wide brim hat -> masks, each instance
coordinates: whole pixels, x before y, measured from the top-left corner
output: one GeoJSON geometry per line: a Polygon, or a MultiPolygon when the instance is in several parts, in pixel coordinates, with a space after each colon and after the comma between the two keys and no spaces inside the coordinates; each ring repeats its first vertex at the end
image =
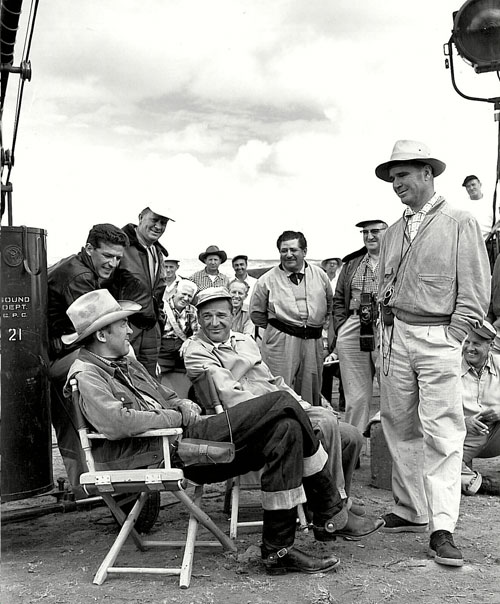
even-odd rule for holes
{"type": "Polygon", "coordinates": [[[433,175],[436,177],[443,173],[446,167],[445,163],[431,156],[429,148],[422,142],[410,140],[398,140],[395,144],[389,161],[381,164],[374,170],[377,177],[387,182],[391,182],[389,174],[389,170],[395,165],[406,162],[417,162],[431,165],[433,171],[433,175]]]}
{"type": "Polygon", "coordinates": [[[129,316],[141,310],[142,306],[130,300],[124,300],[116,301],[107,289],[101,289],[89,292],[81,296],[74,301],[67,310],[66,313],[70,319],[76,331],[75,333],[61,336],[62,341],[65,345],[69,345],[77,343],[99,330],[113,323],[129,316]]]}
{"type": "Polygon", "coordinates": [[[337,257],[328,257],[321,261],[320,265],[323,270],[325,270],[326,265],[329,261],[334,260],[336,261],[339,266],[343,263],[342,262],[341,258],[337,257]]]}
{"type": "Polygon", "coordinates": [[[369,225],[370,224],[377,223],[381,223],[385,225],[386,227],[388,226],[386,222],[384,220],[380,219],[373,219],[369,220],[364,220],[359,222],[354,226],[362,228],[369,225]]]}
{"type": "Polygon", "coordinates": [[[227,255],[225,251],[219,249],[216,245],[211,245],[207,247],[205,252],[200,253],[198,257],[201,262],[206,263],[207,256],[212,255],[218,255],[221,259],[221,263],[224,263],[227,259],[227,255]]]}
{"type": "Polygon", "coordinates": [[[159,207],[152,208],[148,206],[142,210],[141,214],[145,212],[145,211],[149,211],[153,213],[162,218],[164,218],[170,221],[175,222],[175,219],[172,218],[172,213],[174,213],[171,208],[167,207],[165,207],[161,208],[161,212],[159,207]]]}
{"type": "Polygon", "coordinates": [[[202,306],[208,302],[219,299],[224,299],[231,300],[232,298],[227,288],[223,287],[211,287],[200,291],[196,296],[193,302],[198,309],[202,306]]]}

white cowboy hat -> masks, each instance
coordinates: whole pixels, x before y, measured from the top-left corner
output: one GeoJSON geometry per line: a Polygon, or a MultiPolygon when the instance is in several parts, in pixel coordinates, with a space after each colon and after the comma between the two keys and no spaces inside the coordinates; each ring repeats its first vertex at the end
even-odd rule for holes
{"type": "Polygon", "coordinates": [[[76,299],[67,309],[66,313],[72,322],[75,329],[76,333],[61,336],[63,343],[69,345],[77,343],[102,328],[137,312],[143,307],[132,301],[116,301],[109,291],[105,289],[90,291],[76,299]]]}
{"type": "Polygon", "coordinates": [[[381,164],[374,170],[377,177],[387,182],[391,182],[389,171],[392,166],[404,162],[417,162],[431,165],[433,171],[433,175],[436,177],[443,173],[446,167],[445,163],[437,159],[432,157],[429,148],[422,142],[410,140],[398,140],[395,144],[389,161],[381,164]]]}

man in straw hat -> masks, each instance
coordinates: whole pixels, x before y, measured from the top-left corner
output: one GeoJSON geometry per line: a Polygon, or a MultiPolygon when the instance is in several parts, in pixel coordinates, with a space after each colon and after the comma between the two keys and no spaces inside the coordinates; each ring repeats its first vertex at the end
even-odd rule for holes
{"type": "Polygon", "coordinates": [[[395,504],[392,513],[387,514],[385,532],[431,532],[428,554],[441,564],[460,567],[463,563],[462,554],[453,541],[453,532],[459,515],[461,462],[465,434],[460,371],[462,342],[469,332],[482,324],[489,304],[490,286],[488,259],[478,223],[469,213],[454,209],[434,189],[434,181],[445,169],[445,164],[432,156],[426,144],[410,140],[398,140],[395,145],[390,160],[379,165],[375,171],[378,178],[391,183],[395,193],[407,207],[402,218],[388,229],[382,243],[379,267],[380,280],[379,293],[384,324],[381,358],[381,414],[382,424],[393,462],[392,487],[395,504]]]}
{"type": "Polygon", "coordinates": [[[124,232],[128,235],[130,243],[117,270],[117,278],[119,282],[119,297],[132,299],[141,305],[141,310],[131,318],[133,332],[130,341],[138,359],[147,369],[151,375],[155,376],[163,326],[162,299],[166,284],[164,258],[168,256],[168,252],[159,242],[169,221],[175,222],[169,209],[145,207],[140,213],[137,225],[130,223],[123,227],[124,232]],[[138,280],[142,286],[138,294],[131,289],[138,280]]]}
{"type": "Polygon", "coordinates": [[[494,483],[490,477],[484,476],[472,469],[472,460],[477,457],[486,458],[500,456],[500,354],[492,352],[492,347],[497,331],[491,323],[484,321],[483,325],[469,333],[464,343],[462,366],[463,405],[467,432],[464,443],[462,469],[462,492],[467,495],[482,494],[500,494],[500,486],[494,483]]]}
{"type": "Polygon", "coordinates": [[[66,343],[79,343],[83,346],[67,377],[78,381],[82,412],[91,425],[109,439],[95,444],[94,453],[99,468],[134,468],[160,464],[162,454],[161,443],[147,443],[142,439],[130,439],[132,435],[154,428],[182,427],[186,437],[229,442],[231,430],[236,450],[235,460],[231,463],[208,466],[186,466],[186,477],[200,483],[220,482],[230,477],[263,468],[261,487],[264,512],[262,556],[267,571],[274,574],[295,571],[314,573],[329,571],[338,565],[338,558],[329,554],[319,557],[304,553],[294,547],[297,504],[307,502],[313,514],[316,538],[323,541],[336,538],[331,532],[347,524],[347,512],[336,489],[326,463],[327,456],[300,404],[288,392],[278,392],[249,406],[242,405],[229,409],[227,415],[200,416],[200,407],[188,399],[180,399],[174,392],[163,387],[134,359],[127,356],[131,331],[127,318],[140,309],[139,305],[128,301],[117,302],[107,290],[97,290],[80,297],[68,308],[68,314],[76,330],[76,334],[65,336],[66,343]]]}
{"type": "Polygon", "coordinates": [[[197,285],[199,291],[211,287],[215,287],[222,286],[228,288],[230,280],[228,276],[220,272],[219,268],[227,259],[227,255],[225,251],[220,249],[215,245],[211,245],[207,247],[206,251],[199,254],[199,260],[206,265],[204,269],[196,272],[188,278],[197,285]]]}

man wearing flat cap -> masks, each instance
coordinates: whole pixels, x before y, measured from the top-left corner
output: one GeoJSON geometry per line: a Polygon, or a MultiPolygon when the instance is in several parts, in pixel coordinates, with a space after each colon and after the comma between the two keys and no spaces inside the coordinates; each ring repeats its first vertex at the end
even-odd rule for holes
{"type": "Polygon", "coordinates": [[[384,325],[380,354],[381,418],[384,432],[393,461],[392,488],[395,501],[393,512],[385,515],[387,532],[431,532],[428,554],[438,563],[453,566],[463,565],[462,555],[452,539],[459,513],[461,467],[465,428],[462,404],[461,365],[461,344],[470,331],[481,326],[488,308],[490,293],[490,277],[487,253],[478,223],[471,214],[456,209],[434,190],[434,179],[445,171],[446,164],[434,157],[426,145],[417,141],[401,140],[396,142],[390,160],[379,165],[375,171],[377,177],[391,183],[394,191],[406,208],[402,218],[389,227],[382,243],[379,268],[380,280],[379,297],[384,325]]]}
{"type": "Polygon", "coordinates": [[[369,421],[369,410],[373,395],[373,380],[378,368],[378,353],[376,303],[379,280],[379,257],[381,243],[388,225],[378,217],[358,222],[355,226],[361,229],[364,244],[362,248],[343,258],[344,265],[340,273],[333,299],[333,324],[337,339],[336,343],[345,398],[345,421],[355,426],[363,433],[369,421]],[[360,323],[361,313],[370,310],[371,316],[363,316],[364,324],[360,323]]]}
{"type": "Polygon", "coordinates": [[[498,331],[490,322],[484,321],[483,325],[469,333],[463,345],[462,373],[463,403],[467,433],[464,441],[461,482],[463,493],[467,495],[482,494],[491,494],[500,495],[500,485],[495,485],[492,479],[472,469],[472,462],[476,457],[485,458],[500,456],[500,354],[492,352],[492,344],[498,331]]]}
{"type": "Polygon", "coordinates": [[[123,229],[130,239],[130,246],[126,249],[116,276],[119,281],[119,298],[132,299],[141,305],[141,310],[129,319],[132,325],[133,333],[130,340],[138,360],[144,365],[151,375],[155,376],[157,371],[157,363],[163,325],[162,299],[166,284],[165,278],[164,259],[169,253],[158,241],[164,233],[168,222],[173,221],[170,210],[146,207],[139,215],[138,225],[129,223],[123,229]],[[140,295],[132,295],[130,287],[137,279],[141,284],[140,295]]]}
{"type": "MultiPolygon", "coordinates": [[[[65,337],[67,343],[79,343],[82,347],[69,373],[66,391],[70,392],[69,379],[77,380],[82,413],[91,426],[106,437],[95,441],[93,449],[97,470],[159,467],[163,459],[161,440],[130,438],[149,429],[182,427],[184,437],[222,442],[234,441],[236,458],[229,464],[191,465],[184,467],[185,477],[199,483],[220,482],[234,476],[263,468],[261,483],[263,509],[262,560],[269,574],[281,574],[291,571],[314,573],[331,571],[340,561],[328,552],[315,556],[294,547],[297,505],[307,501],[313,516],[315,540],[332,542],[348,521],[348,513],[334,485],[326,463],[327,456],[300,404],[288,392],[277,392],[251,405],[238,405],[219,415],[201,416],[198,405],[187,399],[181,399],[173,391],[163,387],[135,359],[127,357],[131,331],[127,318],[140,309],[139,305],[128,301],[117,302],[107,290],[96,290],[80,297],[69,307],[68,314],[77,332],[65,337]]],[[[226,320],[231,323],[231,310],[228,302],[226,320]]],[[[221,324],[213,320],[213,334],[221,324]]]]}
{"type": "Polygon", "coordinates": [[[225,251],[220,249],[214,245],[209,245],[205,251],[199,254],[199,260],[206,265],[204,269],[196,272],[189,277],[197,286],[199,291],[212,287],[224,287],[228,288],[230,280],[228,276],[220,272],[219,268],[227,259],[227,255],[225,251]]]}

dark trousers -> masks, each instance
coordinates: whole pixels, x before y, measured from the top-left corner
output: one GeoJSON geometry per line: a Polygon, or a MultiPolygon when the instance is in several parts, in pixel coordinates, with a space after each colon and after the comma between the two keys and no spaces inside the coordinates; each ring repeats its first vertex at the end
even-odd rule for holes
{"type": "MultiPolygon", "coordinates": [[[[315,518],[325,521],[342,509],[342,500],[329,471],[326,467],[307,478],[303,478],[303,459],[314,455],[318,451],[319,442],[304,411],[290,394],[278,391],[252,399],[252,405],[238,405],[228,410],[228,415],[236,450],[236,455],[233,463],[199,467],[193,466],[185,468],[185,476],[197,482],[206,483],[223,481],[228,478],[264,468],[261,480],[261,489],[268,493],[293,491],[303,485],[306,494],[308,506],[315,518]]],[[[296,507],[291,509],[275,510],[265,510],[264,517],[263,539],[266,546],[271,549],[293,545],[296,520],[296,507]]],[[[229,441],[229,429],[226,414],[214,415],[186,429],[185,436],[222,442],[229,441]]]]}

